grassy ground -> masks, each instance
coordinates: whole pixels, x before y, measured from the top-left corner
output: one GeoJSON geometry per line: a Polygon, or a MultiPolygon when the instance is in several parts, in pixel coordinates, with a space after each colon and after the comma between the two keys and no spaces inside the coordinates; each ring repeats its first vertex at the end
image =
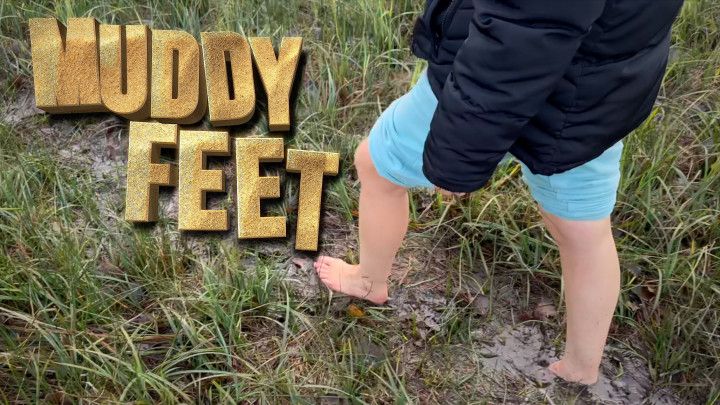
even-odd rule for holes
{"type": "MultiPolygon", "coordinates": [[[[424,66],[408,52],[410,26],[422,2],[406,0],[258,1],[145,1],[113,0],[99,5],[89,0],[48,2],[0,0],[0,75],[3,113],[0,130],[0,399],[5,402],[236,401],[324,403],[359,402],[667,402],[714,403],[720,399],[720,6],[714,0],[687,0],[674,29],[671,62],[657,105],[649,119],[627,139],[623,160],[623,175],[614,222],[622,269],[622,291],[603,368],[603,387],[587,390],[544,382],[534,376],[562,347],[563,306],[558,255],[520,178],[515,162],[500,168],[490,187],[457,204],[447,204],[422,192],[413,193],[410,235],[398,261],[390,306],[374,307],[333,297],[317,285],[306,257],[293,253],[291,241],[248,243],[235,241],[233,233],[210,235],[178,234],[174,190],[163,191],[161,221],[153,227],[133,227],[122,220],[127,135],[126,122],[109,116],[49,117],[33,109],[26,19],[36,16],[93,16],[105,23],[139,23],[190,31],[233,30],[249,35],[303,35],[307,54],[296,112],[295,130],[287,145],[342,152],[343,172],[327,186],[322,250],[354,260],[358,187],[350,162],[353,150],[386,104],[407,90],[424,66]]],[[[293,214],[297,179],[290,176],[283,201],[270,208],[293,214]]],[[[213,205],[234,207],[234,191],[213,197],[213,205]]],[[[231,159],[218,159],[212,163],[233,175],[231,159]]],[[[262,118],[256,128],[239,128],[236,135],[264,128],[262,118]]]]}

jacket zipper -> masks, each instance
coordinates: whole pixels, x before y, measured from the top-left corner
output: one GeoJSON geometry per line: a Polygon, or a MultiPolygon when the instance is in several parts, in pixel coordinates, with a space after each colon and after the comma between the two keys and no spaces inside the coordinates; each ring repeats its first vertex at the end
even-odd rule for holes
{"type": "Polygon", "coordinates": [[[453,3],[456,0],[450,0],[446,8],[443,12],[440,23],[440,35],[444,34],[444,28],[446,20],[453,3]]]}

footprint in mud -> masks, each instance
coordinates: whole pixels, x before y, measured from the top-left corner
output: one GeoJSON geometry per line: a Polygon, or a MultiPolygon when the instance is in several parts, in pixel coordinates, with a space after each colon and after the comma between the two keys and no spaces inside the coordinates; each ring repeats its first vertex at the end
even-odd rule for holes
{"type": "Polygon", "coordinates": [[[557,360],[560,354],[551,341],[554,336],[547,336],[538,324],[521,324],[506,329],[492,338],[481,354],[484,367],[490,371],[501,372],[545,391],[546,396],[560,400],[571,398],[582,403],[633,404],[648,401],[653,403],[668,404],[678,403],[671,393],[662,391],[651,391],[652,386],[647,368],[641,360],[615,348],[608,347],[601,368],[601,374],[597,383],[589,386],[567,383],[557,378],[545,368],[551,363],[557,360]]]}

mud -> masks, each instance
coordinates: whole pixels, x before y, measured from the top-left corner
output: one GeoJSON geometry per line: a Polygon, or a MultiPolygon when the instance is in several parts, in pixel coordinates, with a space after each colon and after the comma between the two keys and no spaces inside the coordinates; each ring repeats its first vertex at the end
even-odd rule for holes
{"type": "MultiPolygon", "coordinates": [[[[603,360],[600,380],[592,386],[584,387],[560,382],[545,368],[562,354],[557,339],[561,332],[562,322],[517,322],[513,314],[527,312],[511,285],[496,289],[492,298],[485,295],[471,284],[466,283],[465,290],[452,293],[470,296],[468,303],[475,315],[485,320],[481,327],[471,332],[468,342],[462,343],[456,359],[450,357],[443,360],[445,364],[462,363],[461,358],[471,352],[479,357],[482,370],[490,381],[495,381],[499,376],[536,393],[550,403],[566,402],[621,404],[649,403],[672,404],[681,402],[671,391],[654,388],[646,365],[640,358],[621,348],[609,346],[603,360]]],[[[31,91],[24,87],[6,106],[1,119],[7,124],[22,130],[23,136],[40,137],[58,151],[58,158],[89,169],[96,180],[96,197],[102,214],[110,227],[122,219],[127,148],[126,121],[107,115],[92,115],[78,123],[76,117],[46,118],[43,112],[35,108],[31,91]]],[[[418,362],[427,347],[427,337],[442,332],[448,307],[453,303],[448,299],[447,282],[448,262],[447,249],[426,237],[411,233],[401,252],[391,278],[393,285],[385,314],[400,325],[413,325],[412,348],[407,367],[418,362]]],[[[299,297],[309,301],[326,299],[328,291],[317,278],[312,265],[314,255],[298,254],[287,259],[280,271],[283,278],[299,297]]],[[[323,214],[322,253],[345,258],[352,257],[356,251],[357,230],[355,224],[349,224],[337,213],[326,210],[323,214]]],[[[177,192],[174,188],[161,191],[160,205],[162,218],[175,218],[177,214],[177,192]]],[[[207,235],[187,234],[182,237],[189,249],[199,257],[209,259],[207,235]]],[[[542,297],[532,297],[538,304],[532,312],[535,319],[553,319],[561,316],[552,304],[542,297]]],[[[261,249],[269,253],[286,255],[292,251],[292,240],[263,243],[261,249]]],[[[228,160],[214,163],[226,173],[227,195],[234,195],[234,166],[228,160]]],[[[232,229],[219,235],[223,238],[236,241],[234,224],[232,229]]],[[[216,197],[209,202],[210,207],[224,204],[228,197],[216,197]]],[[[340,300],[336,306],[346,306],[349,300],[340,300]]],[[[421,380],[409,383],[422,386],[421,380]]],[[[482,279],[479,274],[470,275],[482,279]]]]}
{"type": "Polygon", "coordinates": [[[15,125],[31,117],[39,115],[45,112],[35,107],[34,97],[31,91],[26,86],[19,91],[14,100],[11,101],[5,108],[3,120],[6,124],[15,125]]]}
{"type": "Polygon", "coordinates": [[[647,369],[640,358],[611,345],[607,347],[601,367],[601,374],[597,383],[590,386],[565,383],[548,371],[547,366],[558,359],[561,354],[553,342],[556,331],[532,324],[521,324],[508,327],[490,339],[492,340],[481,350],[482,362],[487,371],[500,372],[516,378],[523,379],[543,390],[551,397],[558,398],[566,397],[571,393],[583,401],[613,404],[635,404],[648,401],[654,404],[672,404],[680,402],[671,393],[661,390],[654,390],[647,369]]]}
{"type": "MultiPolygon", "coordinates": [[[[475,351],[486,381],[494,381],[499,375],[507,382],[501,385],[517,385],[529,393],[526,399],[515,398],[521,402],[535,403],[538,397],[549,403],[573,403],[634,404],[642,403],[665,404],[683,403],[671,391],[654,387],[651,381],[648,368],[642,359],[629,351],[610,345],[606,349],[598,382],[590,386],[566,383],[553,375],[546,367],[562,355],[561,335],[563,324],[561,316],[553,302],[544,296],[532,296],[533,307],[529,309],[524,307],[509,277],[506,284],[496,289],[492,298],[482,293],[478,287],[484,279],[484,274],[474,273],[465,281],[460,289],[452,292],[456,297],[469,294],[471,310],[484,320],[481,328],[471,331],[471,343],[462,344],[456,354],[444,354],[441,365],[456,364],[455,368],[467,367],[467,353],[475,351]],[[518,314],[529,314],[530,321],[520,322],[518,314]]],[[[429,349],[426,339],[442,331],[448,308],[452,303],[447,297],[445,281],[448,270],[448,262],[445,246],[435,246],[433,241],[411,232],[400,253],[390,278],[394,283],[387,306],[393,310],[390,316],[407,330],[414,330],[412,343],[415,349],[407,358],[408,365],[418,363],[429,349]]],[[[328,218],[328,232],[337,242],[326,244],[324,254],[345,258],[356,245],[357,229],[343,224],[336,218],[328,218]]],[[[298,284],[305,297],[326,287],[316,281],[311,267],[304,266],[306,285],[298,284]]]]}

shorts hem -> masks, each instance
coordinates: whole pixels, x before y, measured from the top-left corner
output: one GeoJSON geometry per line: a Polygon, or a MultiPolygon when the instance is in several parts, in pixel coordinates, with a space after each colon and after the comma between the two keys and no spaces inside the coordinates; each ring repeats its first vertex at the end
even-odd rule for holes
{"type": "Polygon", "coordinates": [[[407,185],[396,179],[391,175],[389,173],[382,164],[378,164],[380,160],[374,155],[376,154],[373,141],[372,132],[368,139],[368,149],[370,157],[371,162],[376,171],[378,175],[396,185],[405,188],[412,188],[412,186],[407,185]]]}
{"type": "Polygon", "coordinates": [[[610,217],[614,209],[614,203],[612,208],[608,210],[598,211],[600,210],[587,213],[571,213],[566,210],[559,209],[553,208],[549,208],[541,203],[536,201],[541,208],[545,211],[553,215],[565,220],[572,221],[596,221],[605,219],[610,217]]]}

